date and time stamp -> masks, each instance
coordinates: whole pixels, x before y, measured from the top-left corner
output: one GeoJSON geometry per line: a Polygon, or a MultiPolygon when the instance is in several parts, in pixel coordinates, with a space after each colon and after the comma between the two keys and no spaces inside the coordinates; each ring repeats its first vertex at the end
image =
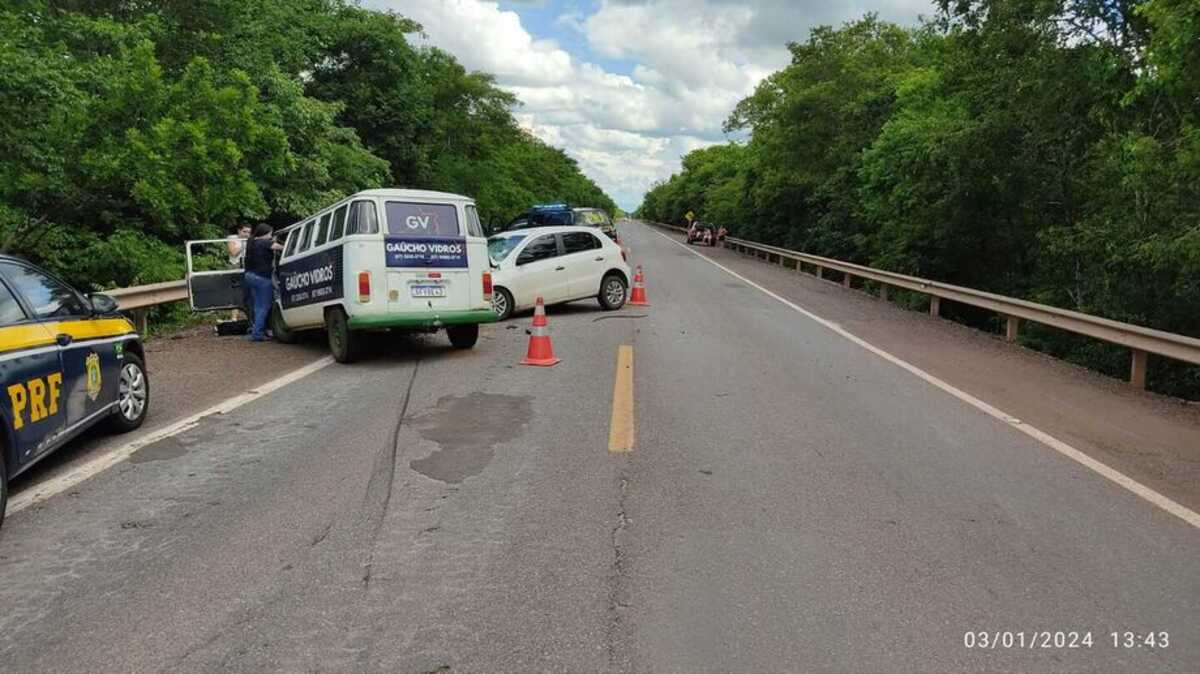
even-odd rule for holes
{"type": "Polygon", "coordinates": [[[1157,651],[1169,649],[1172,645],[1171,634],[1167,631],[1134,631],[1050,630],[971,630],[963,633],[962,646],[969,650],[1083,650],[1103,648],[1122,650],[1140,650],[1157,651]]]}

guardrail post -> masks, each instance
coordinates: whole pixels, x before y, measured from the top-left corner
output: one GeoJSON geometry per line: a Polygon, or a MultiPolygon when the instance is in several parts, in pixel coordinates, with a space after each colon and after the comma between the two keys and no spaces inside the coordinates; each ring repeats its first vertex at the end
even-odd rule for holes
{"type": "Polygon", "coordinates": [[[778,262],[781,267],[785,265],[785,259],[784,257],[781,253],[779,256],[779,260],[778,262]]]}
{"type": "Polygon", "coordinates": [[[938,317],[940,316],[940,297],[931,294],[930,299],[930,306],[929,311],[931,316],[938,317]]]}
{"type": "Polygon", "coordinates": [[[1019,325],[1019,318],[1012,316],[1006,316],[1006,342],[1015,342],[1017,338],[1019,325]]]}
{"type": "Polygon", "coordinates": [[[851,288],[852,276],[848,273],[843,273],[843,278],[842,285],[847,289],[851,288]]]}
{"type": "Polygon", "coordinates": [[[817,265],[816,270],[816,277],[819,279],[823,279],[823,268],[817,265]]]}
{"type": "Polygon", "coordinates": [[[148,309],[143,308],[134,310],[131,312],[134,324],[136,329],[141,336],[144,337],[148,334],[148,309]]]}
{"type": "Polygon", "coordinates": [[[1146,385],[1146,380],[1148,361],[1148,356],[1147,352],[1133,348],[1132,352],[1130,382],[1135,388],[1144,389],[1146,385]]]}
{"type": "Polygon", "coordinates": [[[889,297],[889,285],[880,283],[879,295],[880,301],[887,302],[889,297]]]}

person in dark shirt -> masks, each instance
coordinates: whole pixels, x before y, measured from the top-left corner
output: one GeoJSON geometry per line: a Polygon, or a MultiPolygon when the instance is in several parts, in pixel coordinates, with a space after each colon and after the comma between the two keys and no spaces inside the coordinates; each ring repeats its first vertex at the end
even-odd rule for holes
{"type": "Polygon", "coordinates": [[[274,241],[272,228],[265,224],[258,224],[254,231],[254,236],[247,243],[244,255],[244,281],[251,295],[251,321],[250,340],[255,341],[266,341],[265,331],[273,299],[273,286],[272,281],[274,262],[274,252],[283,248],[274,241]]]}

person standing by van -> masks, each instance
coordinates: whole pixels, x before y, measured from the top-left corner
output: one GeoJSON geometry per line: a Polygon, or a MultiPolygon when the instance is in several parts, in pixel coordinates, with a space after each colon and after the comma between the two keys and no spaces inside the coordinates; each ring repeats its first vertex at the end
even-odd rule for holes
{"type": "Polygon", "coordinates": [[[250,340],[255,341],[266,341],[265,331],[273,299],[273,283],[274,253],[278,250],[282,250],[282,246],[274,241],[272,228],[265,224],[259,224],[254,230],[254,237],[247,241],[243,262],[244,268],[244,282],[249,291],[251,299],[251,311],[250,340]]]}

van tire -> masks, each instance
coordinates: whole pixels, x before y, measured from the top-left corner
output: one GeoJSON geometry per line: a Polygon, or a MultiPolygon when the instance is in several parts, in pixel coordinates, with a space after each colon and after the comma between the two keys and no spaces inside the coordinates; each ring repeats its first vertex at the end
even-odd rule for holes
{"type": "Polygon", "coordinates": [[[295,344],[298,340],[298,334],[294,331],[290,330],[283,318],[281,308],[277,303],[273,303],[268,323],[271,331],[275,340],[285,344],[295,344]]]}
{"type": "Polygon", "coordinates": [[[459,349],[469,349],[474,347],[478,341],[479,331],[479,324],[470,324],[468,325],[453,325],[446,328],[447,335],[453,347],[459,349]]]}
{"type": "Polygon", "coordinates": [[[134,418],[127,417],[121,407],[122,400],[119,393],[117,406],[107,421],[108,430],[115,433],[126,433],[137,429],[142,425],[148,412],[151,400],[150,384],[143,361],[137,355],[126,350],[122,362],[118,382],[118,386],[126,386],[139,387],[143,398],[140,409],[134,418]]]}
{"type": "Polygon", "coordinates": [[[623,307],[626,301],[628,287],[626,282],[620,274],[610,272],[603,277],[597,299],[602,308],[609,311],[617,310],[623,307]]]}
{"type": "Polygon", "coordinates": [[[351,363],[358,357],[363,339],[362,335],[350,329],[347,316],[343,308],[338,306],[327,309],[325,316],[325,323],[330,351],[336,361],[340,363],[351,363]]]}

